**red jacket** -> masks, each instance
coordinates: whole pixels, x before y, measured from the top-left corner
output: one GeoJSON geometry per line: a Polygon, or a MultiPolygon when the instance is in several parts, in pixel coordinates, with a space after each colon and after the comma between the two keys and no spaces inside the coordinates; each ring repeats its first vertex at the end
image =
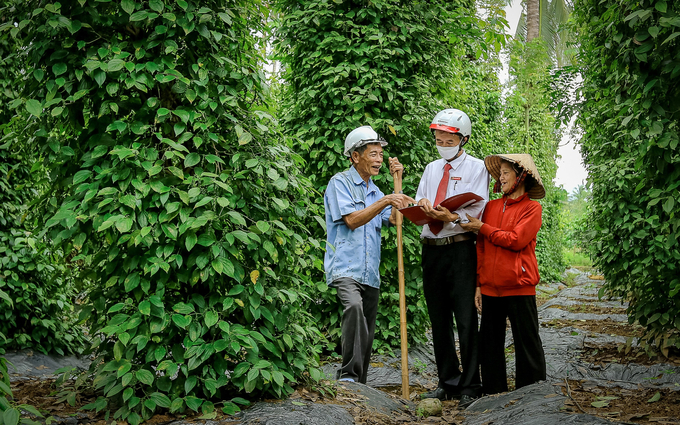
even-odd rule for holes
{"type": "Polygon", "coordinates": [[[477,273],[478,277],[477,284],[483,295],[498,297],[506,296],[535,295],[535,287],[540,279],[535,251],[536,237],[542,223],[542,206],[537,202],[529,199],[528,193],[516,199],[511,199],[506,196],[489,202],[486,206],[482,219],[484,223],[479,231],[477,243],[478,263],[477,273]]]}

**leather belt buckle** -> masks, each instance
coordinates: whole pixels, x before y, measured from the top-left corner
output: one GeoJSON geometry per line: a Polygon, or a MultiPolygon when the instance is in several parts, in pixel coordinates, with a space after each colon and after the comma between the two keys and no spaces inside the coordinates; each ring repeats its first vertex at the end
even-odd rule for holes
{"type": "Polygon", "coordinates": [[[426,245],[441,246],[447,245],[458,242],[474,239],[473,235],[469,233],[462,233],[464,234],[459,234],[447,237],[441,238],[422,238],[421,242],[426,245]]]}

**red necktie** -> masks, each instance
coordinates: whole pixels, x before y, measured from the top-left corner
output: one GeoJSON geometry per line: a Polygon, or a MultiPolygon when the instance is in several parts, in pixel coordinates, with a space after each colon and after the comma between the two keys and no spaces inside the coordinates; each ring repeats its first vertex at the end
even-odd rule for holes
{"type": "MultiPolygon", "coordinates": [[[[448,185],[450,179],[449,172],[453,167],[448,163],[444,166],[444,172],[441,180],[438,187],[436,197],[432,208],[436,208],[446,197],[448,185]]],[[[429,224],[430,229],[435,236],[442,230],[444,222],[439,221],[435,221],[429,224]]]]}

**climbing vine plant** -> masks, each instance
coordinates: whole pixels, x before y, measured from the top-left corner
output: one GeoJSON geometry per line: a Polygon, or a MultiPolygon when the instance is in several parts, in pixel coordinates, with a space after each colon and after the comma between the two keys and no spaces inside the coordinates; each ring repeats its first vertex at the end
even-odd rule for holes
{"type": "Polygon", "coordinates": [[[42,233],[83,268],[80,278],[92,282],[87,302],[79,318],[88,325],[96,358],[90,370],[95,388],[103,395],[90,408],[111,410],[114,418],[137,424],[163,408],[177,413],[189,409],[209,415],[219,406],[227,413],[238,411],[238,393],[269,393],[280,397],[292,392],[291,384],[302,378],[318,379],[316,344],[318,332],[304,306],[305,273],[319,256],[319,243],[309,236],[306,226],[311,184],[299,174],[300,158],[292,153],[266,110],[267,91],[260,65],[261,39],[253,35],[264,28],[268,10],[255,1],[108,1],[82,0],[60,4],[42,1],[12,2],[12,18],[0,34],[19,40],[25,56],[21,96],[9,105],[18,114],[30,116],[24,121],[27,140],[41,153],[50,172],[49,191],[36,205],[48,212],[42,233]]]}
{"type": "Polygon", "coordinates": [[[677,2],[657,0],[635,1],[604,1],[578,0],[574,9],[580,36],[584,99],[579,119],[583,131],[582,150],[592,184],[592,212],[589,222],[593,230],[593,253],[597,267],[601,269],[608,281],[603,292],[621,296],[630,302],[628,310],[629,320],[646,326],[647,332],[642,341],[667,354],[670,347],[680,348],[680,285],[678,237],[680,233],[680,159],[678,125],[680,121],[680,37],[680,13],[677,2]]]}
{"type": "MultiPolygon", "coordinates": [[[[36,215],[30,205],[33,200],[39,197],[44,187],[45,169],[36,163],[38,156],[35,151],[20,134],[27,112],[16,116],[8,106],[19,97],[21,58],[16,40],[6,37],[0,39],[0,353],[10,349],[32,349],[40,352],[61,354],[81,352],[84,343],[81,328],[74,326],[74,300],[73,268],[68,265],[62,251],[51,246],[47,241],[36,234],[36,215]]],[[[5,6],[0,12],[7,11],[5,6]]]]}

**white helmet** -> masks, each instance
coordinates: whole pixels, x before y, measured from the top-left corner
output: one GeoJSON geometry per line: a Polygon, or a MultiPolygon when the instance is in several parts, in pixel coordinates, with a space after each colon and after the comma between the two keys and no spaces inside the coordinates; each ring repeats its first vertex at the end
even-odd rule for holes
{"type": "MultiPolygon", "coordinates": [[[[439,130],[455,134],[460,134],[462,139],[471,135],[471,121],[468,116],[468,115],[461,111],[456,109],[445,109],[436,114],[430,126],[431,131],[439,130]]],[[[465,144],[467,140],[465,141],[460,144],[465,144]]]]}
{"type": "Polygon", "coordinates": [[[380,143],[383,148],[388,143],[374,131],[371,126],[367,125],[356,128],[347,135],[345,142],[344,156],[351,157],[351,153],[356,149],[364,145],[372,143],[380,143]]]}

